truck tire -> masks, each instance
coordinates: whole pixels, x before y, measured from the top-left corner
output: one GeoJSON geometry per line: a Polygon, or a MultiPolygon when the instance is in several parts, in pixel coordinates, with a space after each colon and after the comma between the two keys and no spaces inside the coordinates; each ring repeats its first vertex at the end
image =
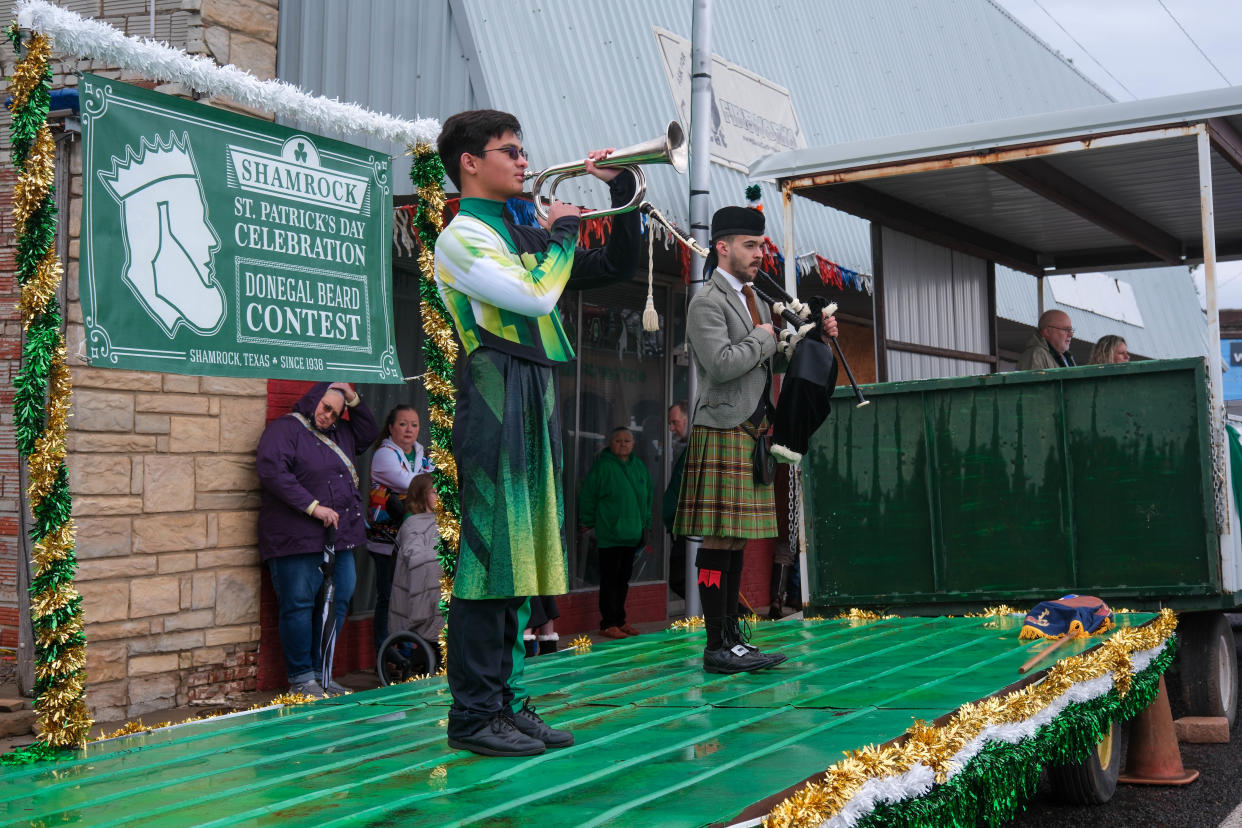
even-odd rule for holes
{"type": "Polygon", "coordinates": [[[1121,722],[1112,722],[1104,738],[1086,759],[1076,764],[1053,766],[1048,767],[1048,777],[1056,797],[1061,802],[1072,805],[1097,805],[1110,801],[1115,791],[1120,771],[1122,750],[1126,728],[1121,722]]]}
{"type": "Polygon", "coordinates": [[[1226,717],[1231,728],[1237,715],[1238,673],[1236,644],[1232,628],[1224,614],[1220,612],[1202,612],[1181,616],[1177,631],[1182,643],[1177,656],[1178,670],[1178,683],[1188,714],[1193,716],[1226,717]]]}

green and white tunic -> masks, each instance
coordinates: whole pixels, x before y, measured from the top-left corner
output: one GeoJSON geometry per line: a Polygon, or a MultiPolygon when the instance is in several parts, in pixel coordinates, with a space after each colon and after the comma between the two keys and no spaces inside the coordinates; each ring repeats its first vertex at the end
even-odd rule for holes
{"type": "MultiPolygon", "coordinates": [[[[458,469],[462,522],[454,595],[467,599],[567,593],[568,571],[564,534],[563,461],[555,367],[575,357],[555,306],[565,289],[583,289],[630,279],[637,267],[639,226],[637,213],[618,216],[604,248],[577,250],[578,218],[562,218],[550,230],[512,224],[505,215],[503,202],[465,198],[458,213],[438,239],[435,256],[438,287],[466,352],[461,366],[452,444],[458,469]]],[[[628,200],[631,178],[622,174],[611,185],[614,205],[628,200]]]]}

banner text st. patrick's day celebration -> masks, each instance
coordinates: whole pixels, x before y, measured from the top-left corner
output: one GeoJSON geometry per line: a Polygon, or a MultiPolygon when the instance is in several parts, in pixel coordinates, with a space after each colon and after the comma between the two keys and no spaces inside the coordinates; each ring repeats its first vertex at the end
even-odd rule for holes
{"type": "Polygon", "coordinates": [[[401,382],[393,341],[391,281],[392,199],[388,158],[373,151],[86,74],[81,82],[84,170],[81,282],[87,356],[92,365],[204,375],[401,382]]]}

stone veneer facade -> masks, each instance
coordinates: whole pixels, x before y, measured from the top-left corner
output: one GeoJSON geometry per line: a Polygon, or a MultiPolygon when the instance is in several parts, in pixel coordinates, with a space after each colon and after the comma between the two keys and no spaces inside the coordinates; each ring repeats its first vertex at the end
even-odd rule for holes
{"type": "MultiPolygon", "coordinates": [[[[67,336],[75,392],[68,445],[79,563],[77,585],[84,597],[88,644],[88,703],[95,718],[106,722],[183,704],[220,702],[232,693],[255,688],[259,637],[260,569],[256,540],[258,489],[253,454],[265,422],[267,381],[188,376],[85,367],[78,276],[82,183],[81,142],[74,140],[61,145],[70,154],[68,204],[60,225],[66,266],[67,336]]],[[[16,309],[17,290],[12,271],[15,239],[11,214],[13,171],[9,159],[7,112],[0,131],[0,375],[6,381],[0,391],[0,646],[15,646],[18,606],[15,578],[19,545],[17,461],[13,432],[11,376],[20,368],[20,324],[16,309]]],[[[155,38],[268,78],[275,76],[278,0],[156,0],[155,38]]],[[[61,5],[139,36],[151,35],[150,0],[69,0],[61,5]]],[[[146,79],[96,62],[62,59],[54,65],[54,87],[76,87],[78,70],[138,83],[146,79]]],[[[157,88],[175,94],[184,90],[171,85],[157,88]]],[[[5,55],[6,72],[14,60],[5,55]]]]}

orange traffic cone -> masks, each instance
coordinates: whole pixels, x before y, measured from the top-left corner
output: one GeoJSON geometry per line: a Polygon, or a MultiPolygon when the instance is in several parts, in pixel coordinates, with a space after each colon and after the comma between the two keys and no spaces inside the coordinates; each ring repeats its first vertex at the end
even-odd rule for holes
{"type": "Polygon", "coordinates": [[[1126,766],[1118,781],[1131,784],[1164,785],[1186,785],[1198,778],[1199,771],[1185,769],[1181,759],[1163,674],[1159,680],[1159,691],[1154,701],[1131,721],[1126,766]]]}

